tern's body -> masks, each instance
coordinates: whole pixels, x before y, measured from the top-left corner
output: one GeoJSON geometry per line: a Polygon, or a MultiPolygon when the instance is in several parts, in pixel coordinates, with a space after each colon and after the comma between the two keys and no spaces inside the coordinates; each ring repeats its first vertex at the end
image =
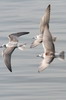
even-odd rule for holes
{"type": "Polygon", "coordinates": [[[53,42],[52,36],[50,32],[48,27],[46,25],[45,28],[43,37],[43,41],[44,53],[42,55],[43,60],[42,61],[40,66],[38,70],[38,72],[41,72],[42,71],[49,66],[49,65],[53,60],[54,58],[61,57],[59,58],[64,59],[64,52],[63,50],[60,54],[56,55],[55,52],[55,46],[53,42]]]}
{"type": "Polygon", "coordinates": [[[5,45],[0,46],[1,47],[5,47],[5,49],[3,51],[3,56],[5,64],[9,70],[10,71],[12,72],[11,63],[11,55],[16,48],[18,48],[22,50],[23,50],[23,48],[25,44],[23,45],[19,45],[18,42],[18,37],[22,36],[23,35],[30,33],[28,32],[18,32],[20,33],[10,34],[9,37],[9,42],[5,45]]]}

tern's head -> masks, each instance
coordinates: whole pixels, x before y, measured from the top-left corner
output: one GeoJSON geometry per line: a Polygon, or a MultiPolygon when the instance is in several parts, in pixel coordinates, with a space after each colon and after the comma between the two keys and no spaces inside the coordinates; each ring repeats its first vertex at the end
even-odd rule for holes
{"type": "Polygon", "coordinates": [[[0,46],[0,48],[6,48],[6,45],[4,44],[0,46]]]}

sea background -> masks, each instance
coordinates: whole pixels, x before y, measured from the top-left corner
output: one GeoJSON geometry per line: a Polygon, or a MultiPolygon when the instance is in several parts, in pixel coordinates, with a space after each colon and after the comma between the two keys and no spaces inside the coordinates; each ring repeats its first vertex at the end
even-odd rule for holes
{"type": "Polygon", "coordinates": [[[3,59],[2,54],[1,55],[3,49],[0,49],[0,100],[66,100],[66,59],[65,61],[61,61],[57,59],[54,60],[47,69],[40,73],[38,73],[38,68],[42,60],[41,58],[37,58],[36,55],[43,52],[43,48],[42,45],[39,45],[38,47],[31,49],[30,50],[30,46],[33,40],[32,38],[38,34],[40,33],[39,25],[40,23],[41,18],[43,15],[45,10],[50,3],[51,5],[51,9],[50,26],[50,30],[53,35],[57,37],[57,41],[55,43],[56,48],[55,46],[57,52],[59,52],[63,50],[66,52],[66,0],[0,0],[0,45],[1,45],[8,42],[8,38],[7,38],[9,34],[23,31],[27,31],[31,33],[30,34],[20,37],[19,40],[20,43],[27,43],[27,46],[25,50],[23,51],[16,49],[12,55],[12,68],[13,72],[11,74],[8,70],[4,63],[3,59]]]}

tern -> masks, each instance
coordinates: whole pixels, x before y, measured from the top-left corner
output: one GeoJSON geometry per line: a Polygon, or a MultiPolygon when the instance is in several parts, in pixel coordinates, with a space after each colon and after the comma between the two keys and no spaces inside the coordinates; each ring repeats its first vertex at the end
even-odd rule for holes
{"type": "Polygon", "coordinates": [[[47,26],[46,24],[44,31],[43,37],[43,41],[42,45],[43,43],[44,52],[41,56],[43,59],[38,69],[38,72],[40,72],[47,68],[49,65],[54,59],[55,58],[59,58],[64,59],[65,58],[64,55],[64,51],[61,51],[59,54],[55,52],[55,46],[53,41],[52,36],[50,32],[48,27],[47,26]]]}
{"type": "Polygon", "coordinates": [[[5,65],[6,65],[10,72],[12,72],[11,61],[11,55],[16,48],[20,48],[18,49],[23,50],[25,46],[25,44],[21,45],[23,44],[19,45],[18,41],[18,37],[22,36],[23,35],[29,34],[29,32],[17,32],[19,33],[14,33],[9,35],[8,38],[9,38],[9,42],[6,44],[2,44],[4,45],[0,46],[0,48],[4,48],[3,47],[5,48],[2,53],[3,55],[5,65]]]}
{"type": "MultiPolygon", "coordinates": [[[[35,39],[31,44],[30,48],[33,48],[37,46],[42,43],[43,39],[44,29],[45,29],[45,25],[47,25],[48,29],[49,27],[50,15],[51,5],[49,4],[45,11],[45,12],[41,19],[40,24],[40,34],[36,36],[37,37],[32,39],[35,39]]],[[[56,41],[56,37],[53,37],[53,41],[56,41]]]]}

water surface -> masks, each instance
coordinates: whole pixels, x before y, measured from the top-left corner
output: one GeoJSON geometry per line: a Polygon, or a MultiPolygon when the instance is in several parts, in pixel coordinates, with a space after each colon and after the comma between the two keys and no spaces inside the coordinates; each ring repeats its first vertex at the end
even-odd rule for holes
{"type": "Polygon", "coordinates": [[[20,37],[20,42],[25,43],[27,43],[27,49],[24,51],[15,50],[12,56],[12,67],[13,71],[11,74],[8,70],[3,62],[3,57],[2,59],[1,53],[2,49],[0,49],[0,100],[66,100],[66,59],[63,63],[63,60],[62,62],[57,59],[55,59],[49,67],[44,71],[40,73],[36,72],[38,71],[38,66],[40,65],[41,59],[42,58],[37,58],[36,55],[43,52],[43,49],[41,45],[33,49],[29,49],[29,47],[32,41],[33,41],[32,38],[34,36],[40,32],[39,27],[40,20],[43,14],[44,14],[45,8],[49,5],[47,4],[51,4],[51,16],[50,25],[50,29],[53,35],[57,37],[57,40],[55,44],[56,46],[56,51],[60,52],[61,50],[65,50],[66,52],[66,9],[66,0],[26,0],[1,0],[0,3],[0,45],[8,42],[8,38],[7,37],[9,34],[21,31],[29,31],[30,33],[30,34],[26,36],[20,37]]]}

